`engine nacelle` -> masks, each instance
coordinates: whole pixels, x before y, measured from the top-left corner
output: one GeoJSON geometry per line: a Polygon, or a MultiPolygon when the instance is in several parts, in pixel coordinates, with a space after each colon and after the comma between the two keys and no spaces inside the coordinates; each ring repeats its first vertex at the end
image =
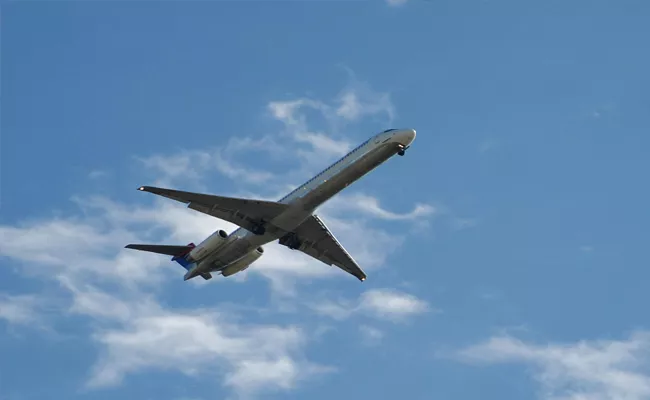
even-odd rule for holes
{"type": "Polygon", "coordinates": [[[204,258],[223,245],[228,237],[228,233],[223,230],[217,230],[211,235],[202,242],[191,251],[188,256],[191,260],[195,262],[199,261],[204,258]]]}
{"type": "Polygon", "coordinates": [[[253,263],[260,258],[264,251],[263,247],[261,246],[247,254],[241,258],[230,264],[222,270],[222,276],[226,277],[245,270],[253,263]]]}

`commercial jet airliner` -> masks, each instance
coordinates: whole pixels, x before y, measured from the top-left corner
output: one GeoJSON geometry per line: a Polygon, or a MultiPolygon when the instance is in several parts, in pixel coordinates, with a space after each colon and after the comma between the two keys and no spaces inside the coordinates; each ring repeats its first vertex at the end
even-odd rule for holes
{"type": "Polygon", "coordinates": [[[364,281],[367,277],[357,263],[314,212],[321,205],[348,186],[396,154],[403,156],[416,137],[416,131],[412,129],[389,129],[374,136],[361,144],[342,158],[276,202],[218,196],[145,186],[138,189],[172,199],[187,204],[189,208],[238,225],[238,229],[229,234],[220,228],[197,246],[192,243],[184,246],[174,245],[128,244],[126,248],[168,255],[187,270],[184,281],[199,276],[206,280],[211,279],[214,272],[226,277],[245,270],[264,253],[263,245],[279,239],[279,244],[304,253],[328,265],[333,265],[364,281]]]}

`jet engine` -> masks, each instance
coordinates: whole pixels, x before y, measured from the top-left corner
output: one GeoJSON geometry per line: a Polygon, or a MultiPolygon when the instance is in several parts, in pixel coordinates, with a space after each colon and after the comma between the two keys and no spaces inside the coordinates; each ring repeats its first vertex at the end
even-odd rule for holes
{"type": "Polygon", "coordinates": [[[202,242],[191,251],[188,258],[195,262],[200,260],[214,251],[224,244],[228,237],[228,233],[223,230],[217,230],[211,235],[202,242]]]}
{"type": "Polygon", "coordinates": [[[264,250],[261,246],[250,252],[241,258],[237,260],[225,267],[222,271],[222,276],[226,277],[245,270],[254,262],[262,256],[264,250]]]}

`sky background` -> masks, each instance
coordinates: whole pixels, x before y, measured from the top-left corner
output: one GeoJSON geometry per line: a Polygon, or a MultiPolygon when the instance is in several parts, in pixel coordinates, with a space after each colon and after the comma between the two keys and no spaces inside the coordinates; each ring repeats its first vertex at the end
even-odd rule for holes
{"type": "Polygon", "coordinates": [[[315,2],[4,2],[1,7],[0,310],[0,400],[71,399],[328,399],[332,398],[650,400],[650,339],[648,251],[650,144],[650,4],[646,1],[392,1],[315,2]],[[184,270],[166,257],[124,250],[126,243],[196,244],[217,229],[234,230],[234,225],[188,210],[181,204],[135,190],[143,184],[232,196],[278,199],[372,135],[387,128],[415,128],[419,134],[406,156],[393,158],[327,203],[318,213],[369,276],[365,282],[273,243],[249,270],[228,278],[182,282],[184,270]]]}

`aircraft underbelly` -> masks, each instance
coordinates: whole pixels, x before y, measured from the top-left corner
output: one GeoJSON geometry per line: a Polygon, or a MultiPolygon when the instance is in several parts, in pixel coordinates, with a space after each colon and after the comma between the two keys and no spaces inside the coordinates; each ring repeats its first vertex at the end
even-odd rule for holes
{"type": "Polygon", "coordinates": [[[294,207],[288,211],[280,215],[271,222],[274,226],[281,228],[286,231],[290,231],[300,224],[311,215],[312,210],[306,209],[300,205],[300,202],[296,203],[297,207],[294,207]]]}

